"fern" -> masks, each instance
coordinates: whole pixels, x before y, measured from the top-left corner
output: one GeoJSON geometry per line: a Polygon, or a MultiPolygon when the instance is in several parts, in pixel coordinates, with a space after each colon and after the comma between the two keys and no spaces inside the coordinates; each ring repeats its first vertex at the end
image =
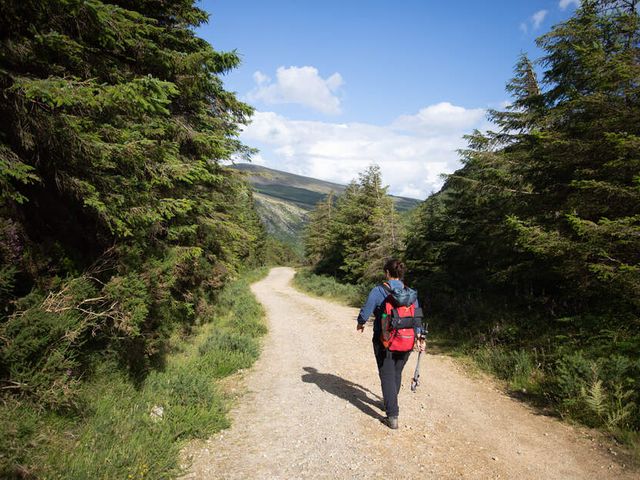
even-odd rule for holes
{"type": "Polygon", "coordinates": [[[607,413],[605,423],[608,429],[613,430],[617,428],[626,426],[627,421],[631,416],[635,409],[636,405],[631,399],[634,394],[634,390],[624,390],[620,385],[616,385],[612,396],[613,400],[607,413]]]}
{"type": "Polygon", "coordinates": [[[606,410],[606,406],[607,396],[601,380],[597,379],[589,386],[588,390],[583,387],[582,391],[582,395],[585,403],[591,412],[601,419],[606,410]]]}

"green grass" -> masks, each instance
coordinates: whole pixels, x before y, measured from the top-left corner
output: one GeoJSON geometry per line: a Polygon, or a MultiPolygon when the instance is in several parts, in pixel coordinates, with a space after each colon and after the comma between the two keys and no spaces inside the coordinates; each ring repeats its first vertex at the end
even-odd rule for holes
{"type": "Polygon", "coordinates": [[[81,387],[79,409],[73,412],[50,412],[35,405],[8,398],[0,408],[0,478],[100,479],[148,479],[174,478],[180,474],[178,454],[188,439],[205,438],[229,425],[227,400],[215,380],[252,365],[260,353],[260,337],[266,333],[262,309],[250,292],[248,285],[266,274],[266,269],[251,273],[225,287],[214,310],[213,320],[187,339],[173,337],[173,354],[168,356],[164,369],[150,372],[141,385],[136,386],[125,374],[109,361],[105,361],[91,381],[81,387]],[[153,407],[163,407],[162,419],[151,415],[153,407]]]}
{"type": "Polygon", "coordinates": [[[516,392],[524,393],[533,396],[541,394],[542,390],[542,381],[544,377],[543,371],[538,367],[538,363],[532,354],[522,349],[514,350],[510,350],[502,347],[482,346],[471,351],[470,356],[477,366],[483,370],[493,374],[499,378],[506,381],[510,390],[516,392]]]}
{"type": "Polygon", "coordinates": [[[362,306],[370,289],[364,286],[340,283],[330,276],[318,275],[314,274],[308,269],[301,269],[297,271],[292,284],[301,291],[342,303],[349,306],[358,307],[362,306]]]}
{"type": "Polygon", "coordinates": [[[437,352],[457,357],[465,364],[488,373],[503,381],[505,388],[510,394],[535,406],[545,413],[551,413],[566,420],[597,428],[611,436],[627,450],[627,461],[640,467],[640,433],[637,429],[637,418],[638,406],[634,397],[637,393],[635,380],[638,364],[631,359],[618,355],[600,357],[588,349],[574,351],[548,347],[545,351],[537,348],[524,348],[506,344],[480,344],[451,335],[440,335],[430,338],[430,348],[433,344],[437,352]]]}

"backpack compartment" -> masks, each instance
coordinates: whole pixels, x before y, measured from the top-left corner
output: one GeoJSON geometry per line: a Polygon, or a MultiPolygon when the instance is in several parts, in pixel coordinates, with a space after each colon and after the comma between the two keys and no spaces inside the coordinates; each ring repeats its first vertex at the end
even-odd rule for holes
{"type": "Polygon", "coordinates": [[[407,352],[412,350],[415,342],[415,333],[413,328],[408,328],[406,329],[402,329],[396,330],[392,333],[391,338],[388,345],[388,350],[398,352],[407,352]]]}
{"type": "Polygon", "coordinates": [[[391,311],[391,318],[389,324],[391,329],[397,329],[420,328],[422,325],[423,314],[421,308],[415,308],[412,306],[408,307],[399,307],[391,311]]]}

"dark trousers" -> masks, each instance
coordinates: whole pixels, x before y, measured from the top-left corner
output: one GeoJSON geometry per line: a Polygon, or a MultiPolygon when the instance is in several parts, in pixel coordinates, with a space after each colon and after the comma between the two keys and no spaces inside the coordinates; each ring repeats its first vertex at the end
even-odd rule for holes
{"type": "Polygon", "coordinates": [[[386,349],[378,339],[374,339],[373,343],[374,351],[380,378],[384,402],[385,410],[388,417],[399,415],[398,396],[401,385],[402,372],[411,352],[392,352],[386,349]]]}

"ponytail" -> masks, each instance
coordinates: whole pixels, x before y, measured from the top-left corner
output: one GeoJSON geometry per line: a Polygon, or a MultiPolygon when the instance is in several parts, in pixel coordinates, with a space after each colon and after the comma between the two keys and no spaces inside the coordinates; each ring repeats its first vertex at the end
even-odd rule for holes
{"type": "Polygon", "coordinates": [[[397,259],[393,258],[387,261],[384,266],[384,271],[389,273],[390,277],[396,278],[403,279],[406,269],[404,263],[403,263],[397,259]]]}

